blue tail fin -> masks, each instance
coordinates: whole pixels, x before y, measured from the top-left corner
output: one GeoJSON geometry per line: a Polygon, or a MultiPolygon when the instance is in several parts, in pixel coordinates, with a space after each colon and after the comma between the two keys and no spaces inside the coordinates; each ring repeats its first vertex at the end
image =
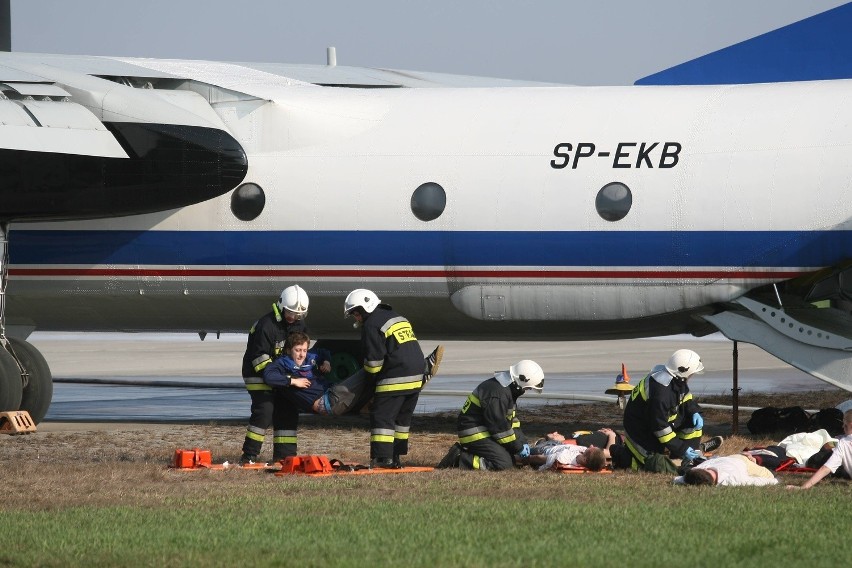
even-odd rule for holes
{"type": "Polygon", "coordinates": [[[635,85],[689,85],[751,83],[797,81],[852,78],[852,2],[684,63],[637,80],[635,85]]]}

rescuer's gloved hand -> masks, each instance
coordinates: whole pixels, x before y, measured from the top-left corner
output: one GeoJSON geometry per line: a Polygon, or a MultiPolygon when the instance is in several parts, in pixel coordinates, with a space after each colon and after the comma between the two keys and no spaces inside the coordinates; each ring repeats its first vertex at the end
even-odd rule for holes
{"type": "Polygon", "coordinates": [[[687,448],[684,454],[683,461],[690,462],[699,457],[701,457],[701,453],[697,450],[692,448],[687,448]]]}
{"type": "Polygon", "coordinates": [[[703,427],[703,419],[699,413],[694,413],[693,416],[693,424],[696,430],[697,429],[702,429],[703,427]]]}
{"type": "Polygon", "coordinates": [[[522,448],[518,453],[519,457],[524,458],[526,458],[530,456],[530,448],[529,444],[524,444],[522,448]]]}

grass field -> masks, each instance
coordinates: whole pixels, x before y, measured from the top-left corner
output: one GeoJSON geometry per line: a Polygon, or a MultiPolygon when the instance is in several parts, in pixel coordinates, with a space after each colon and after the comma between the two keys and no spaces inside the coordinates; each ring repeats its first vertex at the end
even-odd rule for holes
{"type": "MultiPolygon", "coordinates": [[[[828,479],[809,492],[785,490],[783,483],[803,483],[804,476],[783,476],[782,485],[768,488],[693,488],[672,486],[670,476],[621,472],[609,474],[568,475],[520,470],[497,474],[456,471],[324,478],[278,477],[262,471],[178,471],[166,467],[175,448],[210,448],[219,461],[238,456],[244,425],[153,425],[138,427],[115,425],[115,429],[62,431],[0,437],[0,510],[4,526],[0,534],[0,566],[184,566],[189,564],[259,566],[736,566],[779,565],[844,566],[852,554],[849,532],[852,521],[852,485],[828,479]]],[[[356,418],[337,422],[307,421],[299,433],[302,452],[327,454],[347,460],[362,459],[367,446],[366,421],[356,418]]],[[[525,430],[532,437],[554,429],[605,426],[613,410],[608,404],[526,410],[525,430]]],[[[434,465],[453,439],[452,416],[418,416],[414,431],[410,465],[434,465]]],[[[730,429],[730,416],[708,412],[706,429],[711,435],[730,429]]],[[[743,436],[729,438],[719,453],[733,453],[742,447],[767,441],[743,436]]]]}

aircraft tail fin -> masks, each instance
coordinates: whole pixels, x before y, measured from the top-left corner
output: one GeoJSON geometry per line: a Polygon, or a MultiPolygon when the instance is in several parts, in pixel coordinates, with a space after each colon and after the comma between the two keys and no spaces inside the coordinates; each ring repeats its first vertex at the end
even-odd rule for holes
{"type": "Polygon", "coordinates": [[[755,37],[637,80],[635,85],[690,85],[758,83],[837,79],[852,78],[852,34],[848,33],[852,25],[852,2],[755,37]]]}

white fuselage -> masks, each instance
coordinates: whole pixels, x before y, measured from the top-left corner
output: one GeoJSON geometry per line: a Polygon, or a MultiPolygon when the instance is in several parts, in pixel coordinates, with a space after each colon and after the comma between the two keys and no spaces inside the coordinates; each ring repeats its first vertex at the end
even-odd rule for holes
{"type": "Polygon", "coordinates": [[[519,333],[550,337],[644,335],[690,331],[685,314],[738,297],[750,289],[838,263],[852,257],[850,185],[852,181],[852,81],[705,87],[593,87],[364,89],[272,85],[258,98],[188,97],[189,105],[208,105],[247,152],[249,167],[245,181],[261,186],[267,200],[260,216],[243,222],[232,214],[230,195],[165,213],[92,221],[16,225],[13,230],[9,322],[52,329],[149,329],[245,330],[288,283],[300,283],[311,295],[310,327],[326,334],[345,333],[341,316],[343,297],[354,287],[367,287],[412,318],[427,335],[472,337],[519,333]],[[412,192],[427,181],[442,186],[447,204],[436,220],[422,221],[412,213],[412,192]],[[599,190],[615,181],[629,188],[632,203],[621,220],[604,220],[595,208],[599,190]]]}

